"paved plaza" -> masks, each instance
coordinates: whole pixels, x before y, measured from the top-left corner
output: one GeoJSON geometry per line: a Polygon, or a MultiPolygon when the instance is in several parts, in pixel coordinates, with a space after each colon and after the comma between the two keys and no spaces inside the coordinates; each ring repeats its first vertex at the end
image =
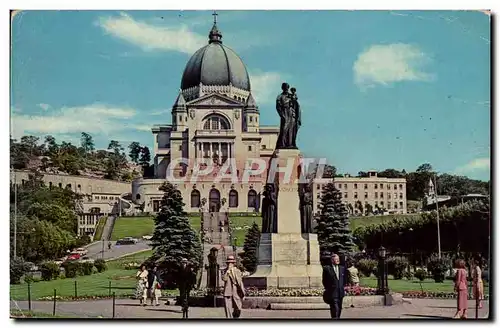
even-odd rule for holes
{"type": "MultiPolygon", "coordinates": [[[[453,317],[457,300],[418,299],[414,299],[399,305],[384,307],[383,306],[359,308],[348,308],[343,310],[341,318],[384,319],[447,319],[453,317]]],[[[138,301],[127,299],[116,300],[115,318],[170,319],[183,318],[179,306],[149,306],[143,307],[139,306],[138,301]]],[[[96,301],[62,302],[58,302],[56,308],[56,315],[67,315],[72,317],[93,318],[99,317],[112,318],[112,300],[98,300],[96,301]]],[[[242,314],[242,319],[322,319],[329,318],[329,310],[302,310],[284,311],[253,309],[243,309],[242,314]]],[[[207,308],[191,307],[190,312],[190,319],[219,319],[224,318],[224,308],[207,308]]],[[[53,303],[37,301],[32,303],[32,311],[39,312],[52,313],[53,303]]],[[[17,309],[28,310],[28,303],[24,301],[11,301],[11,309],[17,309]]],[[[485,301],[483,309],[479,310],[479,318],[488,318],[489,303],[485,301]]],[[[474,302],[469,300],[469,318],[474,318],[475,314],[474,302]]]]}

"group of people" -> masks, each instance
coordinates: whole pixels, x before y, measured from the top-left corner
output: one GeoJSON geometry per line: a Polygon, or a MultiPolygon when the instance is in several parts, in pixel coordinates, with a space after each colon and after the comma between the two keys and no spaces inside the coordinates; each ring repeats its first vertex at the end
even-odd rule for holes
{"type": "Polygon", "coordinates": [[[142,306],[146,306],[149,297],[152,306],[154,304],[159,307],[159,299],[161,296],[161,289],[160,278],[156,266],[152,267],[148,271],[145,265],[142,265],[140,269],[136,274],[137,282],[136,292],[135,294],[137,299],[139,299],[142,306]]]}
{"type": "MultiPolygon", "coordinates": [[[[466,262],[463,260],[458,260],[456,263],[456,267],[457,269],[455,277],[455,284],[454,288],[457,293],[457,310],[454,316],[455,319],[466,319],[467,317],[468,300],[467,275],[466,262]]],[[[479,260],[475,260],[472,267],[472,284],[473,296],[475,300],[479,301],[478,307],[482,309],[482,301],[484,298],[484,288],[482,278],[482,272],[479,260]]]]}

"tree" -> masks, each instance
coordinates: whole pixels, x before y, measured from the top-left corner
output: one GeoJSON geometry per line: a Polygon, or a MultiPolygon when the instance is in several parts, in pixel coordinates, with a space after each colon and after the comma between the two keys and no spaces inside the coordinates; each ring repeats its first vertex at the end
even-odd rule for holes
{"type": "Polygon", "coordinates": [[[139,159],[140,153],[141,155],[142,148],[139,143],[134,141],[128,146],[129,152],[129,156],[132,161],[133,162],[137,164],[139,159]]]}
{"type": "Polygon", "coordinates": [[[399,171],[395,169],[387,169],[383,171],[382,171],[377,174],[378,177],[393,178],[404,178],[406,174],[406,172],[403,173],[404,169],[403,171],[399,171]]]}
{"type": "Polygon", "coordinates": [[[159,268],[167,273],[166,280],[174,286],[179,282],[179,273],[181,258],[187,258],[196,273],[199,270],[201,262],[202,256],[200,240],[195,230],[191,227],[187,213],[183,210],[184,204],[180,191],[171,184],[166,181],[160,188],[164,193],[161,203],[161,210],[155,218],[155,229],[151,240],[153,248],[153,254],[150,260],[156,262],[159,268]]]}
{"type": "Polygon", "coordinates": [[[140,158],[139,160],[139,164],[144,167],[149,166],[149,164],[151,160],[151,154],[149,148],[146,146],[145,146],[141,148],[140,158]]]}
{"type": "Polygon", "coordinates": [[[85,132],[82,132],[81,135],[81,146],[86,154],[93,152],[95,148],[95,145],[93,139],[91,135],[85,132]]]}
{"type": "Polygon", "coordinates": [[[255,221],[247,232],[244,243],[243,249],[242,264],[247,272],[254,273],[257,267],[257,253],[259,244],[260,236],[260,231],[259,227],[255,221]]]}
{"type": "Polygon", "coordinates": [[[123,148],[118,141],[114,140],[111,140],[109,144],[107,149],[109,150],[113,150],[116,155],[120,155],[120,153],[124,150],[123,148]]]}
{"type": "Polygon", "coordinates": [[[365,215],[373,214],[373,206],[371,204],[367,203],[365,205],[365,215]]]}
{"type": "Polygon", "coordinates": [[[345,206],[341,200],[341,193],[335,186],[333,182],[326,184],[323,188],[321,198],[321,213],[318,219],[318,224],[316,229],[321,252],[328,251],[341,255],[345,255],[351,251],[355,245],[354,244],[352,235],[349,226],[348,213],[345,206]]]}
{"type": "Polygon", "coordinates": [[[363,171],[359,171],[357,176],[360,177],[367,177],[369,176],[368,172],[363,171]]]}

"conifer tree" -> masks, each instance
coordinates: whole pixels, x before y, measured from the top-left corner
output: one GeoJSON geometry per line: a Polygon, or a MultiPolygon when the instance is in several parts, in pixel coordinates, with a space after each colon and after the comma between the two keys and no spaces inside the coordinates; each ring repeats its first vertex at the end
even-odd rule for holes
{"type": "Polygon", "coordinates": [[[254,273],[257,267],[257,254],[260,237],[260,231],[259,227],[255,221],[251,227],[246,234],[243,248],[242,263],[246,271],[250,273],[254,273]]]}
{"type": "Polygon", "coordinates": [[[348,213],[345,204],[342,203],[341,198],[341,194],[332,181],[324,186],[322,190],[321,203],[321,214],[317,221],[318,224],[316,230],[321,252],[327,251],[341,255],[347,255],[353,248],[355,246],[349,224],[348,213]]]}
{"type": "Polygon", "coordinates": [[[195,274],[200,269],[202,253],[199,237],[196,231],[191,227],[187,213],[183,209],[184,205],[180,191],[170,183],[166,182],[160,188],[164,193],[161,203],[161,207],[160,211],[155,218],[155,229],[152,237],[153,255],[150,261],[155,262],[160,270],[164,273],[163,278],[173,287],[178,284],[180,280],[187,277],[179,277],[179,269],[182,258],[187,258],[195,274]]]}

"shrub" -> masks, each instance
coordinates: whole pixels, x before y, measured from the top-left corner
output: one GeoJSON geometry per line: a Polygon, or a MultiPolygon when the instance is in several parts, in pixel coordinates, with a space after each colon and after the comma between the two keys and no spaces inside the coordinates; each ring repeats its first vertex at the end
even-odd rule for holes
{"type": "Polygon", "coordinates": [[[81,263],[81,270],[84,275],[91,275],[93,271],[94,265],[92,262],[85,262],[81,263]]]}
{"type": "Polygon", "coordinates": [[[105,260],[103,259],[98,259],[94,261],[94,265],[99,273],[103,272],[107,270],[107,266],[105,260]]]}
{"type": "Polygon", "coordinates": [[[407,268],[408,264],[408,260],[406,257],[400,256],[391,256],[386,259],[387,264],[388,274],[393,275],[394,279],[398,280],[402,279],[406,268],[407,268]]]}
{"type": "Polygon", "coordinates": [[[408,280],[412,280],[414,276],[412,272],[408,271],[405,271],[403,275],[405,279],[406,278],[408,280]]]}
{"type": "Polygon", "coordinates": [[[432,254],[430,258],[429,259],[427,266],[428,271],[431,273],[435,281],[435,282],[440,283],[444,282],[445,278],[445,274],[448,269],[450,266],[450,261],[448,258],[444,257],[439,258],[436,254],[432,254]]]}
{"type": "Polygon", "coordinates": [[[415,277],[421,281],[424,281],[427,276],[427,273],[422,269],[417,269],[415,273],[414,274],[415,277]]]}
{"type": "Polygon", "coordinates": [[[66,278],[74,278],[78,275],[82,273],[82,263],[80,262],[72,261],[68,261],[63,263],[63,267],[65,271],[65,274],[66,278]]]}
{"type": "Polygon", "coordinates": [[[20,284],[21,280],[21,278],[29,269],[27,262],[20,258],[15,259],[11,257],[10,264],[10,283],[13,284],[20,284]]]}
{"type": "Polygon", "coordinates": [[[54,262],[49,261],[43,263],[40,268],[42,279],[42,280],[47,281],[53,280],[58,278],[60,273],[60,268],[58,264],[54,262]]]}
{"type": "Polygon", "coordinates": [[[359,272],[361,272],[364,276],[369,277],[372,273],[376,273],[377,265],[378,265],[378,261],[373,259],[360,259],[357,264],[356,266],[359,272]]]}
{"type": "Polygon", "coordinates": [[[30,284],[34,282],[34,277],[32,273],[26,273],[24,277],[24,282],[30,284]]]}

